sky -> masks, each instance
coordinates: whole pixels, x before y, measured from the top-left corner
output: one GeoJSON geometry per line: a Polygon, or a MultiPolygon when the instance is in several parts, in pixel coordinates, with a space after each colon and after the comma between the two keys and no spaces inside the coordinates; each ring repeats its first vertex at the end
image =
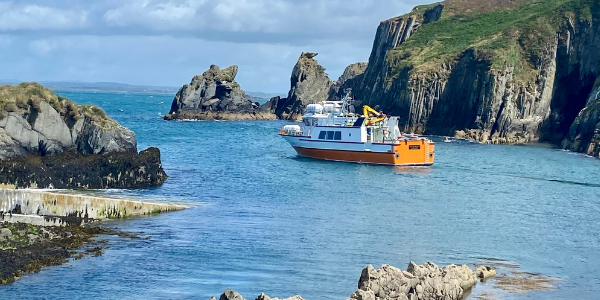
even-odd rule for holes
{"type": "Polygon", "coordinates": [[[407,13],[416,5],[434,2],[434,0],[256,0],[30,0],[0,1],[0,79],[26,81],[67,81],[108,82],[175,87],[188,83],[195,74],[202,74],[213,63],[223,68],[235,64],[240,66],[236,80],[245,91],[286,93],[289,89],[291,72],[301,52],[318,52],[317,59],[334,81],[339,77],[347,65],[368,59],[377,27],[381,21],[407,13]]]}

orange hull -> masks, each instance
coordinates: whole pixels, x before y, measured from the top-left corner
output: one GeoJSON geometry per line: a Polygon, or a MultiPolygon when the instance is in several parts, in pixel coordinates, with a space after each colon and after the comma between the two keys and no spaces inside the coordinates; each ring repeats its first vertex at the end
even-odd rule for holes
{"type": "Polygon", "coordinates": [[[435,146],[433,142],[410,141],[393,146],[393,151],[386,153],[366,151],[335,150],[297,147],[294,147],[298,154],[302,156],[318,159],[337,161],[364,163],[370,164],[417,166],[429,166],[434,163],[435,155],[435,146]],[[416,146],[420,146],[418,150],[416,146]]]}

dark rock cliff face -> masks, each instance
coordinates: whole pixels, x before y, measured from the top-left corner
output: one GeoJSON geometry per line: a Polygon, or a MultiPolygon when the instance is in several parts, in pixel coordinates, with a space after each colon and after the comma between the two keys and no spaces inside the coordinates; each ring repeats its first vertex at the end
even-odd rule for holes
{"type": "Polygon", "coordinates": [[[161,164],[158,149],[150,149],[137,154],[136,134],[106,116],[99,107],[79,105],[57,95],[37,83],[24,83],[16,86],[0,86],[0,184],[16,185],[20,187],[59,188],[120,188],[150,186],[160,184],[167,178],[161,164]]]}
{"type": "Polygon", "coordinates": [[[184,85],[179,91],[173,101],[170,112],[165,116],[165,120],[187,119],[206,120],[248,120],[256,119],[260,120],[271,119],[275,119],[275,115],[263,110],[259,110],[259,104],[247,99],[244,92],[235,80],[238,71],[238,67],[234,65],[221,70],[217,65],[211,65],[209,69],[201,75],[194,76],[190,84],[184,85]]]}
{"type": "MultiPolygon", "coordinates": [[[[579,11],[561,11],[558,1],[552,13],[560,11],[561,24],[554,33],[540,33],[543,37],[535,46],[535,54],[529,54],[531,46],[525,45],[518,25],[513,33],[506,30],[498,33],[506,47],[505,52],[511,52],[513,45],[521,51],[521,61],[513,62],[513,57],[504,57],[484,47],[473,46],[444,61],[422,61],[416,63],[414,57],[432,49],[422,48],[416,53],[405,49],[414,49],[414,43],[404,47],[418,33],[430,23],[438,22],[447,7],[458,1],[446,1],[441,4],[382,22],[378,28],[371,55],[365,72],[342,85],[340,89],[351,87],[358,100],[372,106],[379,105],[385,112],[401,116],[401,125],[405,131],[430,134],[453,135],[475,139],[482,142],[503,143],[521,143],[541,140],[561,144],[565,148],[597,155],[596,145],[597,137],[597,97],[593,97],[592,91],[600,92],[600,85],[594,83],[600,73],[600,21],[598,4],[585,1],[578,5],[590,5],[592,16],[585,16],[579,11]]],[[[541,22],[541,17],[530,22],[541,22]]],[[[435,45],[435,40],[430,40],[429,45],[435,45]]]]}
{"type": "Polygon", "coordinates": [[[279,119],[300,121],[307,105],[316,103],[327,100],[332,83],[324,69],[314,58],[318,53],[305,52],[307,53],[302,53],[292,72],[291,79],[291,87],[287,98],[274,97],[268,102],[263,105],[265,110],[269,109],[276,114],[279,119]]]}
{"type": "Polygon", "coordinates": [[[341,99],[345,93],[342,87],[348,85],[352,85],[351,82],[364,73],[367,67],[367,63],[363,62],[358,63],[352,64],[347,67],[343,73],[336,82],[335,81],[331,87],[330,86],[329,97],[330,100],[341,99]]]}

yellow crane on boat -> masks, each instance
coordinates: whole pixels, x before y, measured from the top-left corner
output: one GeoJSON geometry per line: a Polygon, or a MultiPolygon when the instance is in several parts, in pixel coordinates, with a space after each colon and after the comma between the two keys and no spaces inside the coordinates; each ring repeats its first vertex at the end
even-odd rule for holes
{"type": "Polygon", "coordinates": [[[378,123],[384,121],[387,117],[386,115],[380,112],[378,112],[374,109],[367,105],[363,105],[363,114],[366,119],[367,117],[366,123],[367,127],[378,123]]]}

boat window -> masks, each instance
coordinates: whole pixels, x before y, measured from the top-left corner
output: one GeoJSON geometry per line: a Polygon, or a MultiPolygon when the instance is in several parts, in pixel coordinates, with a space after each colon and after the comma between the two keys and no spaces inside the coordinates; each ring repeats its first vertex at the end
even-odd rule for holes
{"type": "Polygon", "coordinates": [[[334,131],[328,131],[327,134],[327,140],[333,140],[334,138],[334,131]]]}
{"type": "Polygon", "coordinates": [[[341,131],[336,131],[335,133],[334,140],[341,140],[341,131]]]}
{"type": "Polygon", "coordinates": [[[324,131],[321,131],[319,135],[319,139],[320,139],[324,140],[326,137],[326,133],[328,132],[324,131]]]}

